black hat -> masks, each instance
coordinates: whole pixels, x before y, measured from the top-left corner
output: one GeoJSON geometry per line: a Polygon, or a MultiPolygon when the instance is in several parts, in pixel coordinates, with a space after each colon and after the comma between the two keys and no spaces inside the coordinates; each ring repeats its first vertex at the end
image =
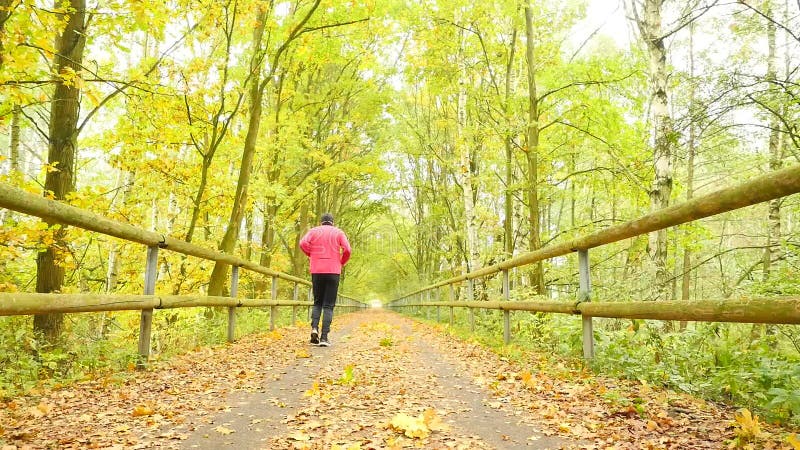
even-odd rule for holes
{"type": "Polygon", "coordinates": [[[321,217],[321,223],[324,224],[333,225],[334,219],[333,215],[330,213],[325,212],[321,217]]]}

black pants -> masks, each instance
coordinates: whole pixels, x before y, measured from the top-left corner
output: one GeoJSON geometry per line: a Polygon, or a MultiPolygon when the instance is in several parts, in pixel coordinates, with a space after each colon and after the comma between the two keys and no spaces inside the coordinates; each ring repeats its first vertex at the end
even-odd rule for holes
{"type": "Polygon", "coordinates": [[[322,315],[322,322],[321,337],[327,339],[333,317],[333,313],[338,293],[338,287],[340,278],[340,274],[311,274],[314,300],[314,304],[312,310],[311,324],[312,328],[317,329],[322,315]]]}

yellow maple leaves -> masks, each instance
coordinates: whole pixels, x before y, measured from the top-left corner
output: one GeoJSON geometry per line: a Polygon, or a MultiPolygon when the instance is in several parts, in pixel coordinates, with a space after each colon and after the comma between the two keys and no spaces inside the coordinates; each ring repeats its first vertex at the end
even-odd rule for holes
{"type": "Polygon", "coordinates": [[[139,417],[153,415],[155,411],[151,408],[147,406],[143,405],[138,405],[133,409],[132,413],[132,417],[139,417]]]}
{"type": "Polygon", "coordinates": [[[748,409],[740,409],[734,416],[736,424],[735,434],[740,441],[745,442],[749,442],[758,438],[762,433],[758,416],[753,416],[748,409]]]}
{"type": "Polygon", "coordinates": [[[415,417],[410,416],[404,413],[400,413],[394,416],[388,425],[388,427],[402,433],[407,437],[423,439],[428,437],[433,431],[445,431],[449,429],[447,425],[443,423],[436,413],[433,409],[429,409],[415,417]]]}
{"type": "Polygon", "coordinates": [[[800,450],[800,435],[792,434],[788,436],[787,441],[791,446],[792,450],[800,450]]]}

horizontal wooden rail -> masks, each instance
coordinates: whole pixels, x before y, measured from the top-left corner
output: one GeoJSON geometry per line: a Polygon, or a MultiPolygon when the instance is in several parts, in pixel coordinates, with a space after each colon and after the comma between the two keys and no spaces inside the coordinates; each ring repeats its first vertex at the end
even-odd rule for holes
{"type": "Polygon", "coordinates": [[[483,277],[505,270],[568,254],[575,251],[588,249],[704,218],[800,192],[800,164],[788,168],[762,175],[742,184],[697,197],[689,201],[647,214],[639,218],[588,235],[545,247],[460,276],[453,277],[404,295],[403,299],[429,290],[467,280],[483,277]]]}
{"type": "MultiPolygon", "coordinates": [[[[129,295],[107,294],[53,294],[31,293],[0,293],[0,316],[23,315],[54,313],[70,313],[175,308],[190,307],[251,307],[274,306],[312,306],[314,302],[306,301],[239,298],[216,296],[194,295],[129,295]]],[[[365,308],[367,304],[347,299],[339,302],[337,306],[365,308]]]]}
{"type": "MultiPolygon", "coordinates": [[[[0,316],[24,315],[54,313],[68,313],[177,308],[188,307],[251,307],[274,306],[312,306],[313,302],[305,301],[239,298],[216,296],[194,295],[130,295],[108,294],[54,294],[32,293],[0,293],[0,316]]],[[[352,301],[339,302],[339,306],[366,308],[364,302],[352,301]]]]}
{"type": "Polygon", "coordinates": [[[697,301],[619,302],[598,302],[518,301],[418,302],[394,305],[395,308],[404,307],[462,307],[480,309],[576,314],[592,317],[713,322],[763,323],[770,324],[800,324],[800,297],[784,297],[782,298],[751,298],[697,301]]]}
{"type": "Polygon", "coordinates": [[[137,295],[111,295],[89,294],[57,294],[35,293],[1,293],[0,298],[0,316],[22,315],[56,313],[91,312],[137,310],[157,308],[160,304],[160,300],[157,296],[137,295]]]}
{"type": "Polygon", "coordinates": [[[540,312],[571,314],[580,314],[576,309],[575,301],[570,303],[561,301],[453,301],[439,302],[433,301],[431,302],[417,302],[405,304],[397,304],[393,307],[408,307],[412,306],[421,307],[463,307],[475,309],[540,312]]]}
{"type": "Polygon", "coordinates": [[[116,221],[100,215],[63,203],[41,197],[4,183],[0,183],[0,207],[41,218],[49,222],[69,225],[149,246],[156,246],[180,253],[244,268],[262,274],[305,285],[310,285],[309,281],[267,268],[235,256],[199,246],[155,232],[143,230],[132,225],[116,221]]]}

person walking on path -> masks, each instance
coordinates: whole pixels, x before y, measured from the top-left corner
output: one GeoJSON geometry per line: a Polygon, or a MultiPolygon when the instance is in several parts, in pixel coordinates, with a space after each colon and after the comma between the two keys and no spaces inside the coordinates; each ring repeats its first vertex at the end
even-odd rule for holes
{"type": "Polygon", "coordinates": [[[310,259],[310,269],[314,302],[311,319],[311,344],[328,347],[330,343],[328,337],[333,316],[333,312],[337,297],[340,277],[342,268],[350,258],[351,248],[345,233],[340,229],[334,226],[333,214],[325,213],[321,217],[321,225],[313,228],[306,233],[299,243],[300,248],[310,259]],[[322,322],[321,335],[318,326],[322,315],[322,322]]]}

